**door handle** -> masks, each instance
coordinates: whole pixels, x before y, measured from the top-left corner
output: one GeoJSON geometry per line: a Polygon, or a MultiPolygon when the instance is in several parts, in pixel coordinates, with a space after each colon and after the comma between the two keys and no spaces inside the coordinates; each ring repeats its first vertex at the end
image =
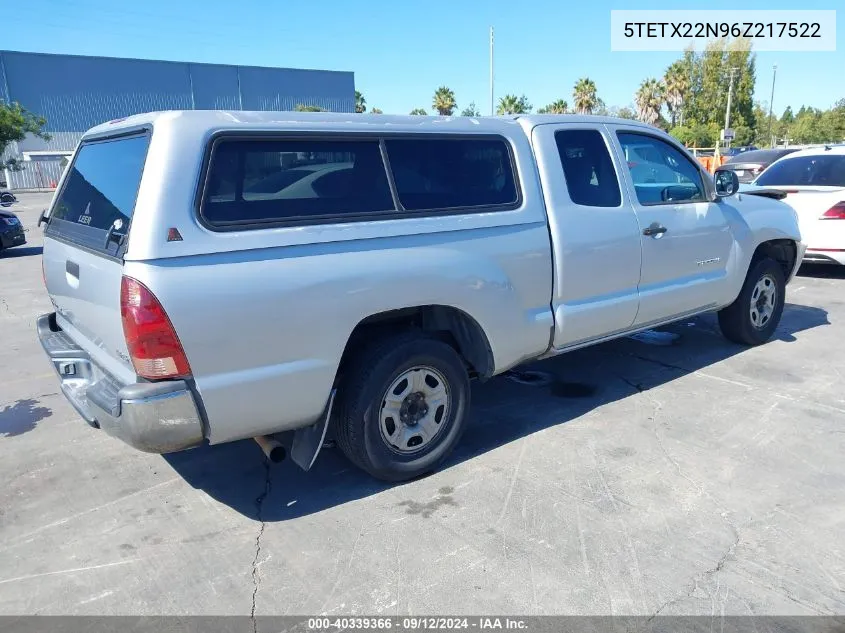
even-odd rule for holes
{"type": "Polygon", "coordinates": [[[668,229],[656,222],[643,230],[643,235],[650,236],[656,238],[658,238],[668,231],[668,229]]]}

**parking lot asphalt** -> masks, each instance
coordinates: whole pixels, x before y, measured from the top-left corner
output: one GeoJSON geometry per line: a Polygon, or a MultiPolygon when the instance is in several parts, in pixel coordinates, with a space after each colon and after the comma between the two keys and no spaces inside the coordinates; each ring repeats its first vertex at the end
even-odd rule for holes
{"type": "Polygon", "coordinates": [[[804,269],[788,289],[787,304],[775,341],[747,350],[722,339],[711,314],[666,328],[680,336],[669,346],[625,338],[531,366],[552,376],[551,385],[537,386],[502,377],[474,386],[472,420],[459,448],[442,470],[418,481],[389,487],[355,470],[336,449],[325,449],[309,474],[288,462],[269,468],[252,440],[163,456],[140,453],[86,425],[64,399],[34,334],[34,318],[50,310],[40,271],[41,232],[34,224],[50,196],[23,193],[15,210],[27,228],[28,245],[0,255],[0,614],[341,614],[845,614],[845,395],[842,388],[845,348],[839,325],[845,320],[845,273],[831,269],[804,269]]]}

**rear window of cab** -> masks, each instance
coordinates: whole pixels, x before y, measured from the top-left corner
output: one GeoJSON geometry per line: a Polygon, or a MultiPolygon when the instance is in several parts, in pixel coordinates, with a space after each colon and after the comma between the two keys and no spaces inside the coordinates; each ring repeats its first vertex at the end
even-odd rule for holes
{"type": "Polygon", "coordinates": [[[219,228],[368,220],[430,213],[487,211],[517,207],[519,203],[519,193],[510,145],[501,137],[448,137],[419,135],[414,137],[391,138],[365,137],[321,138],[317,137],[273,138],[236,138],[220,137],[213,143],[200,209],[202,219],[212,227],[219,228]]]}

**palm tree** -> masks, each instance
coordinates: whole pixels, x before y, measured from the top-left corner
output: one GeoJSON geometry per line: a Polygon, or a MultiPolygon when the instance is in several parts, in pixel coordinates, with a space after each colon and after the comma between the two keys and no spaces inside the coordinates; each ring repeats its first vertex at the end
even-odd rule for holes
{"type": "Polygon", "coordinates": [[[665,91],[664,98],[670,113],[672,126],[674,127],[679,118],[682,119],[682,108],[689,90],[689,81],[681,62],[675,62],[668,67],[664,76],[665,91]]]}
{"type": "Polygon", "coordinates": [[[451,116],[456,108],[457,106],[455,99],[455,96],[452,90],[445,86],[441,86],[435,91],[432,106],[441,116],[451,116]]]}
{"type": "Polygon", "coordinates": [[[500,99],[497,108],[497,114],[526,114],[530,112],[532,108],[525,95],[518,97],[512,94],[508,94],[501,98],[500,99]]]}
{"type": "Polygon", "coordinates": [[[568,103],[563,99],[558,99],[552,103],[538,110],[538,114],[565,114],[568,109],[568,103]]]}
{"type": "Polygon", "coordinates": [[[362,93],[356,90],[355,93],[355,113],[362,113],[366,112],[366,100],[362,94],[362,93]]]}
{"type": "Polygon", "coordinates": [[[660,116],[660,112],[664,97],[664,87],[662,83],[653,78],[648,78],[642,82],[635,96],[635,100],[637,108],[637,118],[642,121],[648,124],[653,125],[657,122],[660,116]]]}
{"type": "Polygon", "coordinates": [[[427,113],[425,109],[421,108],[414,108],[410,113],[410,115],[420,115],[424,116],[428,114],[427,113]]]}
{"type": "Polygon", "coordinates": [[[576,111],[580,114],[591,114],[598,104],[597,92],[595,83],[587,77],[583,77],[575,83],[573,91],[573,100],[576,111]]]}

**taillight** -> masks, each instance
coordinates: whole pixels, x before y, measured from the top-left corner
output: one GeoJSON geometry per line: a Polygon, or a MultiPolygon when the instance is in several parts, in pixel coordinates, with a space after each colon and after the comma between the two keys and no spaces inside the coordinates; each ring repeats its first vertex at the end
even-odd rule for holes
{"type": "Polygon", "coordinates": [[[845,219],[845,201],[840,201],[834,205],[823,214],[819,219],[845,219]]]}
{"type": "Polygon", "coordinates": [[[121,295],[120,299],[122,323],[127,346],[135,371],[140,376],[152,380],[191,376],[191,370],[183,349],[174,329],[162,305],[148,288],[138,281],[130,277],[123,276],[121,282],[121,295]]]}

